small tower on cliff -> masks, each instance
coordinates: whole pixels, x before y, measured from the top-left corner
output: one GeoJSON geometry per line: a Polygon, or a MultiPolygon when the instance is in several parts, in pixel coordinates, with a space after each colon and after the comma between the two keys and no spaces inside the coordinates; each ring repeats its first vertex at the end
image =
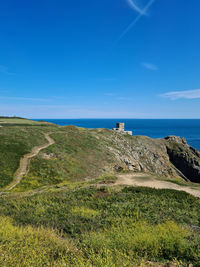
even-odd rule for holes
{"type": "Polygon", "coordinates": [[[113,128],[114,131],[124,134],[128,135],[132,135],[132,131],[125,131],[125,123],[116,123],[116,128],[113,128]]]}
{"type": "Polygon", "coordinates": [[[117,128],[119,132],[120,131],[124,132],[125,128],[125,123],[116,123],[116,130],[117,128]]]}

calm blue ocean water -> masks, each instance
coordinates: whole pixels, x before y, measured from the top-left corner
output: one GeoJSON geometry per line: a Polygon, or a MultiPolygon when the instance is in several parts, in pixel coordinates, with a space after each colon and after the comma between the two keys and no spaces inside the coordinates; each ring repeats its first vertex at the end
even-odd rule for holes
{"type": "Polygon", "coordinates": [[[72,125],[80,127],[91,128],[106,128],[111,129],[115,127],[116,122],[125,122],[125,126],[126,130],[130,130],[133,131],[133,135],[143,135],[148,136],[152,138],[160,138],[165,137],[169,135],[175,135],[185,137],[189,144],[194,147],[200,151],[200,119],[141,119],[42,119],[45,121],[51,122],[62,126],[67,125],[72,125]]]}

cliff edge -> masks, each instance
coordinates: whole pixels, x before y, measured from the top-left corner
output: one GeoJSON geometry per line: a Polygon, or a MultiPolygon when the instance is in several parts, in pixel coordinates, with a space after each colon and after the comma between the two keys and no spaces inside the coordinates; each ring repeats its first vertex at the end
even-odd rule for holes
{"type": "Polygon", "coordinates": [[[199,183],[200,181],[200,152],[187,144],[185,138],[178,137],[174,136],[169,136],[165,138],[165,142],[167,150],[167,154],[169,155],[169,159],[172,164],[189,180],[192,182],[199,183]]]}
{"type": "Polygon", "coordinates": [[[116,160],[113,168],[118,171],[128,170],[132,171],[151,172],[163,177],[180,177],[187,181],[198,183],[200,183],[200,152],[189,145],[184,138],[173,136],[169,136],[162,139],[153,139],[143,136],[125,136],[115,133],[107,133],[103,129],[104,133],[101,138],[105,139],[104,146],[113,154],[116,160]]]}
{"type": "Polygon", "coordinates": [[[5,187],[12,182],[14,175],[20,165],[20,160],[25,154],[30,153],[33,147],[46,144],[45,133],[51,133],[51,137],[56,142],[51,146],[43,150],[31,159],[28,172],[21,181],[15,190],[24,191],[38,188],[48,185],[53,185],[68,182],[77,182],[97,178],[103,174],[113,172],[136,172],[151,173],[160,178],[181,178],[187,181],[191,181],[196,183],[200,183],[200,152],[189,146],[184,138],[173,136],[169,136],[162,139],[154,139],[144,136],[134,136],[126,135],[107,129],[87,129],[70,126],[61,127],[53,124],[35,125],[25,124],[19,125],[14,124],[0,128],[0,188],[5,187]]]}

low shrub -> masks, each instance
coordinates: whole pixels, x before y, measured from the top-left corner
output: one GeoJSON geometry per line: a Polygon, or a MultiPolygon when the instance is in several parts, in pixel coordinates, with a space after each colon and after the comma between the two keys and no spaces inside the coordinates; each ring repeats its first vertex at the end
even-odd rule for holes
{"type": "Polygon", "coordinates": [[[46,229],[42,227],[38,228],[34,228],[30,226],[24,227],[26,228],[14,226],[11,219],[4,217],[0,217],[0,266],[15,266],[19,267],[50,266],[64,266],[64,263],[70,263],[70,260],[75,253],[75,249],[69,241],[61,239],[56,233],[56,232],[50,229],[46,229]]]}
{"type": "MultiPolygon", "coordinates": [[[[144,221],[136,221],[135,219],[131,219],[125,220],[123,219],[116,224],[110,228],[105,229],[104,231],[94,232],[84,235],[82,243],[90,250],[90,249],[94,252],[99,255],[99,251],[102,251],[102,249],[113,252],[113,255],[126,255],[130,258],[162,259],[173,260],[174,258],[186,260],[188,254],[188,260],[197,255],[191,255],[191,252],[189,239],[190,231],[186,229],[182,226],[172,221],[168,221],[164,223],[156,225],[151,225],[144,221]]],[[[200,259],[200,253],[199,255],[199,261],[200,259]]]]}

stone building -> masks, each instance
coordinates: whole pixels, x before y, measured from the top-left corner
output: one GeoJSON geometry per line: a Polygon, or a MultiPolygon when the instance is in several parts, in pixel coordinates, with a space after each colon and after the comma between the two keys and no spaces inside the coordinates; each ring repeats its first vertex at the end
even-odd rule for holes
{"type": "Polygon", "coordinates": [[[128,135],[132,135],[132,131],[125,131],[125,123],[116,123],[116,128],[113,128],[114,131],[124,134],[128,135]]]}

